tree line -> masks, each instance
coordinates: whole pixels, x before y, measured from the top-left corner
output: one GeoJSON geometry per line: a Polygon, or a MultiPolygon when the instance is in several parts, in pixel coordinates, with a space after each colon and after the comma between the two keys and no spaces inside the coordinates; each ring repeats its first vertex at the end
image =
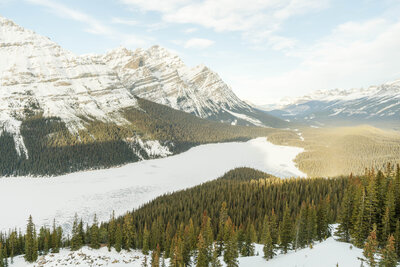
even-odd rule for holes
{"type": "Polygon", "coordinates": [[[343,199],[338,220],[339,221],[338,234],[344,241],[353,243],[359,247],[364,248],[364,254],[370,266],[396,266],[398,259],[400,259],[400,169],[399,164],[394,168],[389,163],[384,171],[366,170],[365,175],[356,177],[350,176],[343,199]],[[381,258],[378,264],[379,254],[381,258]]]}

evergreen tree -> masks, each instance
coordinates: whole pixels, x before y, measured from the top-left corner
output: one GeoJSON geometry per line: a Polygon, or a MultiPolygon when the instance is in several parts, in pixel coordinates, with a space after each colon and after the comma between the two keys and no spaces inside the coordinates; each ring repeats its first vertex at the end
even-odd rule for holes
{"type": "Polygon", "coordinates": [[[158,244],[157,247],[154,251],[153,249],[152,255],[151,262],[151,267],[159,267],[160,265],[160,247],[158,244]]]}
{"type": "Polygon", "coordinates": [[[374,267],[377,266],[377,263],[375,258],[378,251],[378,243],[376,233],[376,224],[373,229],[367,239],[367,241],[364,246],[363,253],[363,254],[366,259],[366,260],[370,267],[374,267]]]}
{"type": "Polygon", "coordinates": [[[269,223],[267,219],[264,219],[264,224],[262,240],[263,240],[263,248],[264,258],[267,260],[272,259],[275,254],[275,247],[272,240],[270,228],[269,223]]]}
{"type": "Polygon", "coordinates": [[[148,230],[147,231],[147,227],[145,224],[143,232],[143,241],[142,250],[143,254],[148,255],[149,251],[150,247],[149,249],[149,238],[150,234],[148,230]]]}
{"type": "Polygon", "coordinates": [[[96,249],[100,248],[100,233],[99,231],[97,217],[95,213],[94,217],[94,221],[91,227],[90,228],[90,247],[94,249],[96,249]]]}
{"type": "MultiPolygon", "coordinates": [[[[352,218],[354,199],[354,190],[352,185],[350,185],[346,190],[343,198],[341,207],[339,213],[339,218],[338,220],[340,224],[338,226],[336,235],[338,235],[341,239],[342,240],[346,242],[350,242],[350,234],[352,227],[352,218]]],[[[349,183],[353,182],[352,174],[349,179],[349,183]]]]}
{"type": "Polygon", "coordinates": [[[396,267],[397,265],[397,257],[395,249],[395,240],[392,234],[388,238],[387,243],[385,247],[381,252],[382,257],[380,262],[379,265],[379,266],[384,267],[396,267]]]}
{"type": "Polygon", "coordinates": [[[115,216],[115,211],[113,211],[111,217],[110,221],[108,225],[107,234],[107,246],[109,251],[110,251],[112,246],[114,246],[115,242],[116,227],[115,216]]]}
{"type": "Polygon", "coordinates": [[[211,267],[222,267],[222,265],[219,259],[217,248],[216,244],[214,244],[213,249],[212,258],[210,264],[211,267]]]}
{"type": "Polygon", "coordinates": [[[202,233],[199,234],[199,235],[197,247],[197,252],[196,267],[208,267],[209,264],[208,259],[208,254],[209,254],[207,246],[205,241],[202,235],[202,233]]]}
{"type": "Polygon", "coordinates": [[[59,252],[60,238],[57,231],[55,219],[53,221],[53,226],[51,236],[51,248],[53,253],[57,253],[59,252]]]}
{"type": "Polygon", "coordinates": [[[290,248],[290,244],[292,240],[292,235],[291,237],[292,231],[292,227],[290,215],[290,210],[287,204],[286,205],[284,212],[283,219],[280,228],[280,245],[284,252],[286,254],[289,248],[290,248]]]}
{"type": "Polygon", "coordinates": [[[237,242],[237,238],[236,234],[232,229],[232,233],[228,239],[227,239],[226,243],[223,257],[227,267],[238,267],[238,261],[237,259],[239,255],[238,256],[237,242]]]}
{"type": "Polygon", "coordinates": [[[25,237],[25,260],[28,262],[33,262],[37,260],[38,254],[38,246],[36,232],[35,227],[33,223],[32,216],[29,216],[25,237]]]}
{"type": "MultiPolygon", "coordinates": [[[[120,252],[122,248],[122,234],[121,225],[119,224],[118,223],[116,227],[115,240],[115,244],[114,246],[117,252],[120,252]]],[[[147,250],[147,254],[144,255],[148,255],[148,251],[147,250]]]]}
{"type": "Polygon", "coordinates": [[[81,248],[83,244],[83,242],[81,230],[81,223],[79,223],[78,217],[76,213],[75,216],[72,229],[71,246],[71,250],[75,251],[81,248]]]}
{"type": "Polygon", "coordinates": [[[225,233],[224,235],[225,225],[226,220],[227,222],[228,217],[227,210],[226,206],[227,206],[226,202],[223,202],[221,206],[220,212],[219,215],[218,234],[217,236],[218,250],[218,255],[221,255],[221,251],[222,252],[225,240],[224,241],[225,233]]]}
{"type": "Polygon", "coordinates": [[[132,215],[129,213],[124,216],[123,231],[123,238],[124,248],[129,251],[133,246],[134,235],[135,231],[133,221],[132,215]]]}

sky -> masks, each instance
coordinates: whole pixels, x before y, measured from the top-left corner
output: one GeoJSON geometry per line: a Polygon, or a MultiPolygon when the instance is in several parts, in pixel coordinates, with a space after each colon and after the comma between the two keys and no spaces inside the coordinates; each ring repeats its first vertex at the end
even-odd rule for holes
{"type": "Polygon", "coordinates": [[[102,53],[120,46],[134,49],[160,45],[176,53],[190,66],[205,64],[218,73],[240,98],[259,105],[275,103],[283,99],[305,95],[317,90],[360,88],[400,80],[400,0],[128,0],[0,0],[0,15],[12,20],[18,24],[48,37],[65,48],[77,54],[102,53]]]}

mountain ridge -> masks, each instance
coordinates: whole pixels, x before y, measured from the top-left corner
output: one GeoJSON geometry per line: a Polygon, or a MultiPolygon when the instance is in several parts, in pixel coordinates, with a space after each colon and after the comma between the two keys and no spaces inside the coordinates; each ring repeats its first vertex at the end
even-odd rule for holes
{"type": "Polygon", "coordinates": [[[287,104],[269,111],[271,114],[280,117],[280,118],[316,126],[335,125],[351,125],[363,123],[369,123],[376,126],[391,127],[396,127],[395,123],[399,121],[400,113],[400,79],[392,82],[388,82],[378,86],[371,86],[367,88],[344,90],[336,89],[325,91],[316,91],[309,95],[294,99],[287,104]]]}

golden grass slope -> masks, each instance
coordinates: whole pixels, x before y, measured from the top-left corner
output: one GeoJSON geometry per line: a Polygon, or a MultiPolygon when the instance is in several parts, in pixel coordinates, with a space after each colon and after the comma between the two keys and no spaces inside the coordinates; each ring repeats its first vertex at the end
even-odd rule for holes
{"type": "Polygon", "coordinates": [[[357,174],[363,174],[366,168],[384,169],[385,164],[389,162],[393,164],[400,163],[400,133],[395,131],[388,131],[365,125],[354,127],[322,128],[302,128],[295,132],[275,133],[269,136],[269,141],[277,144],[303,147],[305,151],[297,156],[295,160],[299,169],[307,174],[311,177],[332,176],[346,175],[350,173],[357,174]],[[300,139],[299,132],[305,140],[300,139]]]}

